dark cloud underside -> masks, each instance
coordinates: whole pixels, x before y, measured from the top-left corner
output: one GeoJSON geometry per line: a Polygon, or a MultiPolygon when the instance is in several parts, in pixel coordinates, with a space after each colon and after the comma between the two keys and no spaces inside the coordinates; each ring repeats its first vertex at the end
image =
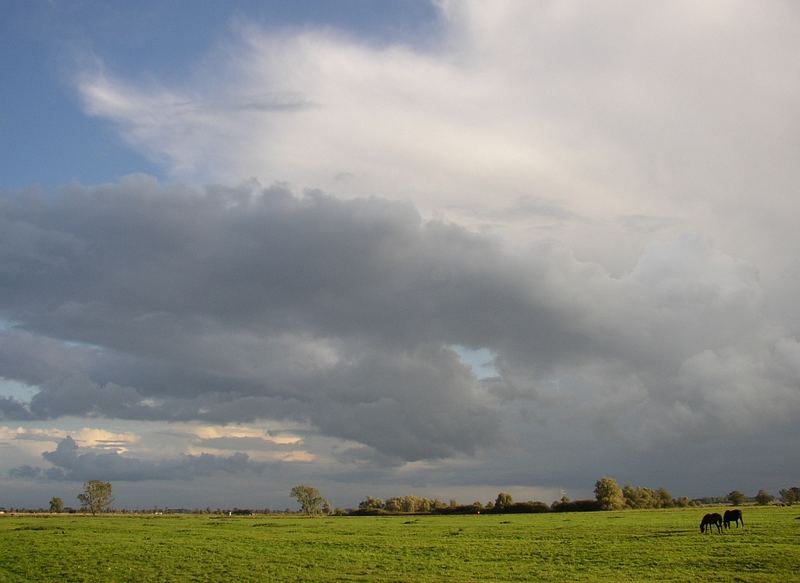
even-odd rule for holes
{"type": "Polygon", "coordinates": [[[3,398],[0,409],[7,419],[45,419],[68,415],[160,420],[202,420],[221,423],[270,418],[309,422],[324,434],[359,442],[392,459],[413,460],[449,457],[499,445],[540,421],[579,423],[597,434],[640,446],[688,435],[721,434],[731,418],[746,430],[783,420],[800,406],[796,380],[800,369],[800,347],[791,332],[774,327],[762,314],[763,294],[755,269],[692,235],[651,244],[631,272],[615,278],[596,264],[578,262],[563,246],[547,241],[517,253],[457,226],[422,219],[412,206],[376,199],[342,201],[314,191],[298,197],[283,188],[194,189],[162,186],[147,177],[133,177],[116,184],[50,193],[9,194],[0,201],[0,317],[12,324],[0,331],[0,376],[38,387],[29,404],[3,398]],[[486,348],[495,353],[498,377],[481,383],[452,347],[486,348]],[[530,413],[520,417],[519,403],[530,413]]]}

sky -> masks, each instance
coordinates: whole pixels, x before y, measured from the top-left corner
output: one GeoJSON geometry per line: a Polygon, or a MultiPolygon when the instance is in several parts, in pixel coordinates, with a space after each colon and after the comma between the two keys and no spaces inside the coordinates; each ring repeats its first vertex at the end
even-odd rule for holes
{"type": "Polygon", "coordinates": [[[645,3],[636,1],[316,0],[219,3],[9,0],[0,9],[0,439],[0,506],[46,507],[52,495],[73,503],[85,479],[111,480],[118,506],[294,508],[289,489],[300,482],[315,485],[334,507],[351,507],[367,496],[417,495],[486,503],[502,490],[521,500],[589,497],[600,476],[695,497],[786,488],[799,480],[800,349],[798,200],[800,137],[800,7],[784,0],[645,3]]]}

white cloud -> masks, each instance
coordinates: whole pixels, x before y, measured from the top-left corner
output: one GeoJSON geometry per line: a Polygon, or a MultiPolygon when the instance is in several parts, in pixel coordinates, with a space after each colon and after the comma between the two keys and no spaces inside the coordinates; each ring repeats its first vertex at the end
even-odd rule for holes
{"type": "Polygon", "coordinates": [[[769,259],[778,249],[762,230],[769,221],[783,234],[790,234],[798,172],[793,162],[799,117],[795,106],[800,93],[795,55],[800,47],[793,25],[797,8],[783,3],[757,4],[742,1],[645,3],[624,0],[597,5],[581,2],[483,2],[466,0],[441,3],[444,37],[424,49],[401,45],[378,46],[327,30],[278,31],[239,21],[232,26],[229,41],[200,63],[190,81],[141,83],[102,71],[80,75],[79,90],[89,113],[111,120],[131,144],[159,160],[181,180],[235,182],[254,175],[267,183],[285,180],[297,188],[318,187],[342,197],[376,195],[412,201],[425,213],[445,213],[452,219],[523,241],[532,237],[557,236],[572,246],[580,257],[598,260],[617,270],[630,266],[647,241],[608,223],[611,218],[629,215],[678,218],[687,228],[711,235],[732,252],[779,270],[769,259]],[[541,221],[498,221],[497,212],[511,208],[519,196],[561,201],[565,209],[592,220],[583,224],[560,225],[556,235],[541,221]]]}

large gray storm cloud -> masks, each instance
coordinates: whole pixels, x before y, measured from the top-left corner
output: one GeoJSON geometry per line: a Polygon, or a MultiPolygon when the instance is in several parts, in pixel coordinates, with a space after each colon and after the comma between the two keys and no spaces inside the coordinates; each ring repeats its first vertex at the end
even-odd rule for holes
{"type": "Polygon", "coordinates": [[[0,375],[37,388],[29,403],[7,398],[0,404],[6,419],[49,419],[68,415],[147,420],[200,420],[218,423],[279,419],[307,422],[324,435],[355,441],[399,462],[472,454],[530,438],[531,452],[556,443],[581,450],[597,439],[608,440],[612,451],[625,452],[755,433],[790,421],[800,408],[800,342],[764,317],[763,292],[755,269],[688,234],[650,246],[629,273],[615,277],[596,264],[580,262],[552,241],[513,251],[494,240],[440,221],[423,220],[411,205],[377,199],[342,201],[314,191],[298,197],[281,186],[263,189],[252,183],[237,189],[166,187],[147,177],[132,177],[117,184],[47,193],[6,194],[0,207],[4,328],[0,334],[0,375]],[[494,356],[495,377],[479,379],[459,357],[456,347],[487,348],[494,356]]]}

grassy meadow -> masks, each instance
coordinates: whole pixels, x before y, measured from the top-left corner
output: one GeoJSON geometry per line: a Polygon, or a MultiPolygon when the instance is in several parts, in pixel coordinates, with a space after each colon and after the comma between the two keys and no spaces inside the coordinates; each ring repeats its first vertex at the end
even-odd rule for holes
{"type": "Polygon", "coordinates": [[[718,534],[700,534],[698,526],[705,509],[694,509],[519,515],[352,517],[307,518],[264,516],[251,517],[110,515],[94,517],[74,515],[0,516],[0,581],[132,581],[630,581],[800,581],[800,508],[744,508],[745,527],[718,534]]]}

